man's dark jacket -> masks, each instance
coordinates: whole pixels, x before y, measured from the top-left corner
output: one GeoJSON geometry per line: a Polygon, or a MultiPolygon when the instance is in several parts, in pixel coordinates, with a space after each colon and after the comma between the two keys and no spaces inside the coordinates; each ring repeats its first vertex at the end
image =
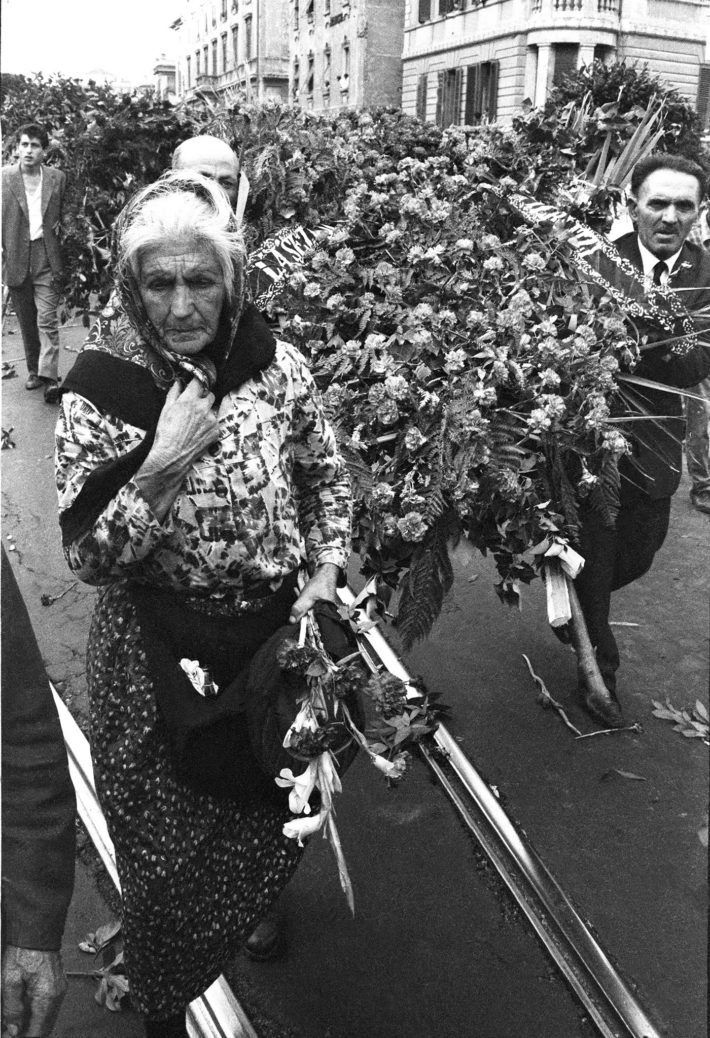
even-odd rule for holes
{"type": "Polygon", "coordinates": [[[75,800],[60,723],[43,664],[23,600],[3,548],[2,557],[2,944],[47,951],[59,951],[74,880],[75,837],[75,800]]]}
{"type": "MultiPolygon", "coordinates": [[[[2,234],[3,280],[10,287],[17,287],[22,284],[30,272],[30,230],[28,205],[20,166],[17,164],[2,170],[2,234]]],[[[43,176],[41,202],[42,212],[43,239],[50,268],[54,277],[59,278],[63,270],[63,261],[60,242],[60,234],[66,177],[63,171],[44,165],[42,171],[43,176]]]]}
{"type": "MultiPolygon", "coordinates": [[[[622,474],[652,498],[670,497],[679,485],[682,468],[682,445],[684,430],[682,398],[674,393],[624,383],[624,393],[630,400],[628,413],[657,416],[627,423],[623,430],[633,445],[633,456],[622,461],[622,474]]],[[[694,346],[685,353],[674,353],[667,343],[642,352],[640,361],[633,371],[635,376],[678,388],[692,388],[710,374],[710,350],[702,345],[694,346]]],[[[679,297],[686,310],[692,314],[704,308],[710,308],[710,254],[686,241],[670,276],[669,287],[680,290],[679,297]]],[[[632,232],[614,242],[619,254],[642,272],[643,266],[636,233],[632,232]]],[[[603,256],[598,267],[611,283],[618,283],[618,268],[603,256]]],[[[655,328],[651,331],[641,325],[639,331],[649,333],[649,341],[670,338],[674,333],[655,328]]],[[[697,317],[697,328],[710,328],[710,320],[697,317]]],[[[674,334],[681,334],[682,328],[679,320],[674,334]]]]}

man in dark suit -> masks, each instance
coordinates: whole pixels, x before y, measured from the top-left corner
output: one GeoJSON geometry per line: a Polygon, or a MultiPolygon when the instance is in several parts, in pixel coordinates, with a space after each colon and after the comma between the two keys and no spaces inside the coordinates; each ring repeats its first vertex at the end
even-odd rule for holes
{"type": "Polygon", "coordinates": [[[58,379],[59,339],[57,312],[60,294],[59,288],[63,267],[59,236],[66,179],[62,171],[43,165],[49,138],[42,126],[30,122],[18,130],[19,163],[2,170],[2,237],[3,279],[9,290],[22,335],[28,371],[27,390],[44,387],[45,400],[53,404],[59,400],[58,379]]]}
{"type": "MultiPolygon", "coordinates": [[[[616,673],[621,660],[609,620],[611,592],[632,582],[647,572],[668,531],[671,497],[680,483],[684,426],[682,399],[678,394],[654,388],[623,383],[625,413],[637,419],[622,426],[633,451],[620,459],[620,508],[615,527],[607,526],[603,517],[588,509],[583,515],[580,550],[587,562],[575,583],[599,666],[610,696],[602,701],[581,684],[586,709],[598,720],[609,727],[621,727],[624,721],[616,694],[616,673]]],[[[639,293],[652,293],[659,306],[673,302],[672,291],[690,314],[710,305],[710,254],[686,240],[697,218],[706,189],[706,178],[700,166],[680,156],[657,155],[640,162],[632,173],[629,211],[635,230],[614,242],[621,256],[644,277],[633,289],[639,293]]],[[[673,335],[652,324],[642,327],[636,326],[646,338],[634,376],[684,390],[696,385],[710,373],[710,355],[703,345],[668,343],[673,335]]],[[[611,283],[617,283],[623,272],[604,256],[600,261],[600,270],[611,283]]],[[[678,317],[674,333],[683,333],[682,321],[678,317]]]]}
{"type": "Polygon", "coordinates": [[[63,933],[74,884],[76,803],[59,718],[27,610],[3,547],[1,554],[2,606],[2,952],[0,967],[2,1002],[2,1034],[40,1038],[50,1034],[67,987],[60,954],[63,933]]]}

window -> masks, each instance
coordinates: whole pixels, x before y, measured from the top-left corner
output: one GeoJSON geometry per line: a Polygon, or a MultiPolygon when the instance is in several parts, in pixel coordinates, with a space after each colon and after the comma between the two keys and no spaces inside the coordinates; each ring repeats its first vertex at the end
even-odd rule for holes
{"type": "Polygon", "coordinates": [[[209,72],[209,49],[207,44],[203,48],[203,74],[208,76],[209,72]]]}
{"type": "Polygon", "coordinates": [[[191,86],[191,56],[188,55],[186,58],[186,77],[187,87],[190,88],[191,86]]]}
{"type": "Polygon", "coordinates": [[[325,46],[323,54],[323,73],[322,80],[324,93],[329,90],[331,74],[331,50],[329,45],[325,46]]]}
{"type": "Polygon", "coordinates": [[[439,0],[439,15],[443,15],[447,14],[451,12],[458,7],[458,3],[454,0],[439,0]]]}
{"type": "Polygon", "coordinates": [[[446,127],[460,122],[460,114],[463,71],[460,67],[439,72],[437,96],[436,122],[439,127],[446,127]]]}
{"type": "Polygon", "coordinates": [[[314,20],[314,0],[307,0],[305,10],[307,21],[312,24],[314,20]]]}
{"type": "Polygon", "coordinates": [[[349,43],[345,42],[343,44],[343,75],[349,76],[350,72],[350,48],[349,43]]]}
{"type": "Polygon", "coordinates": [[[223,73],[227,71],[228,63],[228,52],[227,35],[225,32],[221,37],[221,49],[222,53],[221,57],[222,63],[222,69],[221,69],[223,73]]]}
{"type": "Polygon", "coordinates": [[[311,103],[313,102],[314,80],[314,58],[311,53],[308,58],[308,64],[306,86],[306,92],[307,100],[311,103]]]}
{"type": "Polygon", "coordinates": [[[330,0],[324,0],[324,16],[329,17],[331,13],[331,4],[330,0]]]}
{"type": "Polygon", "coordinates": [[[418,20],[420,24],[431,19],[431,0],[419,0],[418,20]]]}
{"type": "Polygon", "coordinates": [[[234,25],[231,30],[232,40],[232,59],[234,67],[236,68],[239,59],[238,46],[238,26],[234,25]]]}
{"type": "Polygon", "coordinates": [[[246,17],[244,22],[245,40],[245,58],[248,60],[252,58],[252,15],[246,17]]]}
{"type": "Polygon", "coordinates": [[[428,82],[428,77],[426,73],[418,77],[417,87],[416,108],[416,116],[424,122],[426,119],[427,94],[428,82]]]}
{"type": "Polygon", "coordinates": [[[200,58],[200,52],[199,50],[195,52],[195,73],[196,77],[199,77],[201,73],[200,58]]]}
{"type": "Polygon", "coordinates": [[[613,62],[615,53],[614,48],[611,46],[597,44],[594,48],[594,61],[600,61],[605,64],[613,62]]]}
{"type": "Polygon", "coordinates": [[[218,74],[218,43],[216,39],[214,39],[211,44],[212,56],[212,75],[215,76],[218,74]]]}
{"type": "Polygon", "coordinates": [[[298,59],[295,59],[293,67],[292,99],[295,104],[297,102],[300,90],[300,67],[298,59]]]}
{"type": "Polygon", "coordinates": [[[575,73],[577,68],[578,54],[578,44],[558,43],[554,45],[554,62],[553,85],[557,86],[562,83],[566,77],[575,73]]]}
{"type": "Polygon", "coordinates": [[[221,19],[226,21],[228,14],[228,0],[222,0],[221,7],[221,19]]]}
{"type": "Polygon", "coordinates": [[[464,120],[467,125],[474,125],[483,121],[494,121],[497,116],[497,101],[499,66],[498,61],[494,61],[468,66],[467,73],[466,98],[464,120]]]}
{"type": "Polygon", "coordinates": [[[293,3],[294,11],[293,21],[294,27],[294,31],[298,32],[299,28],[300,2],[300,0],[294,0],[294,5],[293,3]]]}

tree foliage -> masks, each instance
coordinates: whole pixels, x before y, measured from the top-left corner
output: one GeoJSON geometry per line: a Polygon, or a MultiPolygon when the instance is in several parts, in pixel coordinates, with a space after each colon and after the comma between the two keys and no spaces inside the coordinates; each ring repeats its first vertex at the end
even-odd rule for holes
{"type": "MultiPolygon", "coordinates": [[[[596,59],[591,65],[583,66],[553,89],[545,106],[545,113],[550,113],[589,95],[594,110],[611,111],[607,106],[612,106],[618,117],[623,118],[646,108],[654,98],[662,100],[665,108],[663,131],[657,150],[685,155],[696,161],[701,150],[700,123],[694,108],[684,96],[660,77],[653,75],[646,64],[641,66],[623,61],[608,65],[596,59]]],[[[584,146],[588,151],[599,144],[598,127],[592,126],[584,146]]]]}
{"type": "Polygon", "coordinates": [[[105,300],[110,288],[109,254],[111,226],[133,191],[157,178],[168,165],[175,146],[193,132],[190,113],[142,93],[118,93],[108,86],[60,76],[45,77],[41,73],[31,78],[18,75],[2,75],[2,99],[3,161],[11,160],[16,145],[15,132],[23,123],[33,121],[45,126],[50,137],[47,161],[68,173],[63,242],[66,259],[65,314],[78,309],[88,322],[93,295],[105,300]]]}
{"type": "MultiPolygon", "coordinates": [[[[657,116],[658,140],[654,131],[654,150],[685,155],[710,167],[710,154],[703,152],[698,118],[692,106],[679,92],[651,74],[647,67],[621,62],[609,65],[598,60],[578,70],[553,89],[545,105],[537,109],[529,108],[514,120],[514,129],[524,142],[530,159],[527,187],[541,200],[558,201],[560,189],[565,189],[601,159],[603,164],[610,164],[630,146],[633,160],[634,136],[641,121],[657,116]]],[[[588,195],[575,214],[603,230],[614,205],[623,200],[622,186],[604,184],[588,195]]]]}

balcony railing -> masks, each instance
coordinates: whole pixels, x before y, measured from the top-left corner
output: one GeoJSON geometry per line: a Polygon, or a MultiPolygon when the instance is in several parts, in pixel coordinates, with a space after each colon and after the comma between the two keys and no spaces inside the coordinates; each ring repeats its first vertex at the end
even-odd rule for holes
{"type": "MultiPolygon", "coordinates": [[[[598,13],[609,14],[618,14],[620,7],[620,0],[548,0],[548,4],[544,5],[549,9],[551,8],[556,11],[581,11],[583,7],[592,8],[596,5],[596,9],[598,13]]],[[[531,5],[531,9],[532,13],[540,13],[543,9],[544,0],[532,0],[531,5]]]]}

